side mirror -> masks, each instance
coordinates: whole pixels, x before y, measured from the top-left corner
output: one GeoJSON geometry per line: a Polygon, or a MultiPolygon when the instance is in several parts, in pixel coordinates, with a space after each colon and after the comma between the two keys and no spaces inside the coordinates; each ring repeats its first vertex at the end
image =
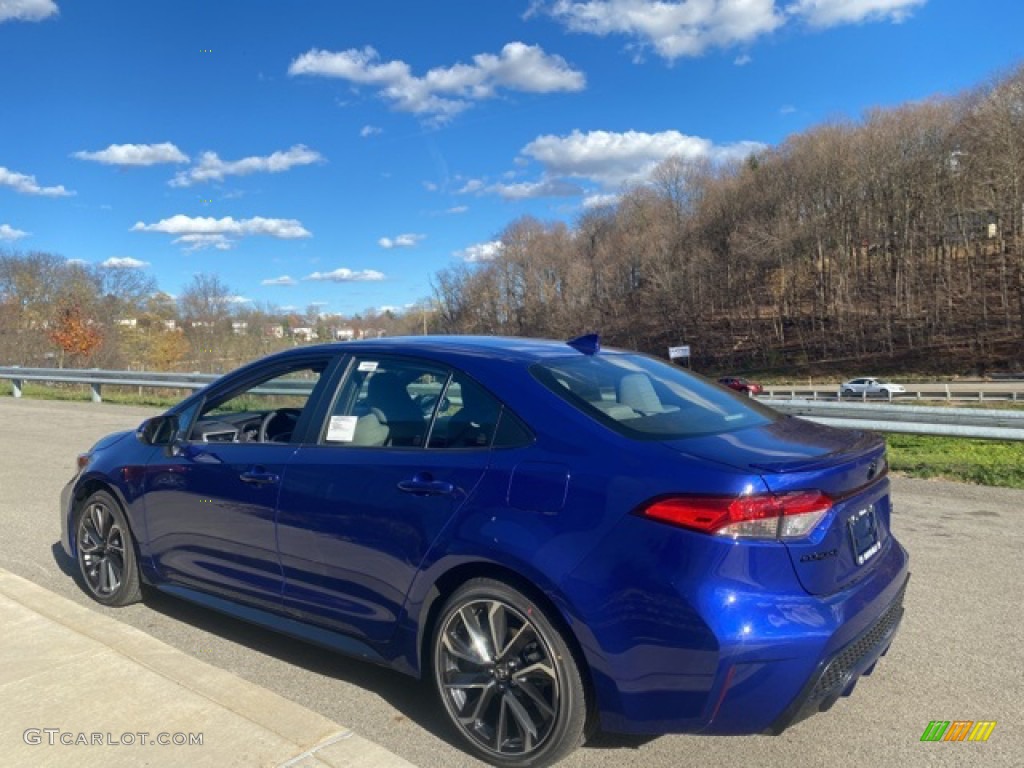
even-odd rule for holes
{"type": "Polygon", "coordinates": [[[178,419],[176,415],[163,415],[148,419],[139,426],[136,433],[139,440],[148,445],[167,445],[171,443],[178,429],[178,419]]]}

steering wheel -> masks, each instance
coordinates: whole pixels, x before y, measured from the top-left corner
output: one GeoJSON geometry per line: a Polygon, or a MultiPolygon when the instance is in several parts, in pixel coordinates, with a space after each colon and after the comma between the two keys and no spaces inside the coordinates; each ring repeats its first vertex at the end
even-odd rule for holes
{"type": "Polygon", "coordinates": [[[297,423],[301,410],[297,408],[280,408],[268,412],[262,419],[259,427],[258,442],[288,442],[297,423]],[[281,424],[272,424],[280,419],[281,424]]]}

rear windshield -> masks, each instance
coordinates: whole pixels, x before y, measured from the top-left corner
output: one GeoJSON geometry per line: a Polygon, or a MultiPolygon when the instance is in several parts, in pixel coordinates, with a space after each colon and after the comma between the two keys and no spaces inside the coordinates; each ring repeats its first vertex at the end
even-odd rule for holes
{"type": "Polygon", "coordinates": [[[579,410],[628,437],[645,440],[663,440],[724,433],[770,423],[780,417],[777,412],[671,364],[640,354],[604,354],[557,359],[535,364],[530,370],[539,381],[579,410]]]}

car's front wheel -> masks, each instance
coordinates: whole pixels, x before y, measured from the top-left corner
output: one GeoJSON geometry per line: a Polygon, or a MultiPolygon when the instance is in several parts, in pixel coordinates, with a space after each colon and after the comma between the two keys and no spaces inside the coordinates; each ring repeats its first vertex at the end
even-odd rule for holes
{"type": "Polygon", "coordinates": [[[116,499],[105,491],[97,491],[90,496],[79,509],[76,525],[76,548],[78,564],[88,592],[95,600],[109,606],[122,606],[137,602],[141,599],[140,578],[131,533],[124,513],[116,499]]]}
{"type": "Polygon", "coordinates": [[[504,583],[488,579],[474,579],[456,590],[444,604],[438,619],[432,645],[434,679],[443,705],[453,724],[475,754],[492,765],[519,768],[545,766],[558,761],[582,743],[587,719],[587,705],[580,669],[563,636],[542,609],[522,593],[504,583]]]}

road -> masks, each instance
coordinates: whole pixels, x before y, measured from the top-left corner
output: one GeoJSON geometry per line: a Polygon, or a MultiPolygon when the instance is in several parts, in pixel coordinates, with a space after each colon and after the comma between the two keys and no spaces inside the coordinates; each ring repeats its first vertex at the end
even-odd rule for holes
{"type": "MultiPolygon", "coordinates": [[[[669,736],[648,740],[601,736],[565,761],[564,766],[713,766],[745,768],[752,765],[818,768],[831,762],[851,766],[1020,766],[1024,752],[1024,646],[1019,625],[1024,577],[1020,558],[1024,548],[1024,492],[894,477],[894,530],[911,552],[913,575],[906,601],[907,614],[893,647],[872,676],[861,680],[853,696],[777,737],[729,737],[669,736]],[[922,743],[919,739],[930,720],[994,720],[999,722],[988,743],[922,743]]],[[[276,692],[349,727],[424,768],[479,765],[453,746],[430,691],[402,675],[357,662],[160,595],[125,609],[104,609],[87,598],[72,579],[72,565],[60,555],[57,504],[60,488],[71,475],[75,454],[109,431],[134,427],[152,410],[103,404],[56,402],[0,397],[0,528],[4,533],[3,567],[76,602],[138,628],[190,654],[276,692]]],[[[0,701],[0,718],[10,723],[17,713],[5,712],[0,701]]]]}

